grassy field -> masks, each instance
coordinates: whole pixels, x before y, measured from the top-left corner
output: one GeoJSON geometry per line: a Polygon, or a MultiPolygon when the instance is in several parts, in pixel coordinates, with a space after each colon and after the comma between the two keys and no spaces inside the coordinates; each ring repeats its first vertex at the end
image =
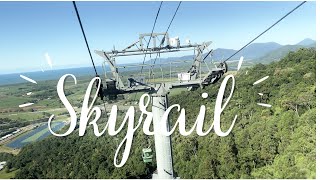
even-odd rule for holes
{"type": "Polygon", "coordinates": [[[42,113],[30,112],[15,112],[13,113],[2,113],[0,114],[0,118],[4,118],[6,117],[13,120],[35,120],[40,119],[44,117],[45,117],[42,113]]]}
{"type": "Polygon", "coordinates": [[[5,169],[4,169],[0,171],[0,179],[10,179],[14,178],[15,174],[17,171],[17,170],[9,172],[5,172],[5,169]]]}
{"type": "MultiPolygon", "coordinates": [[[[58,95],[56,91],[56,85],[58,80],[53,80],[49,81],[41,81],[34,85],[30,83],[15,84],[15,85],[0,86],[0,96],[1,100],[0,107],[0,118],[8,118],[14,120],[24,121],[40,119],[49,117],[51,113],[56,115],[63,114],[67,112],[62,104],[59,99],[58,95]],[[29,102],[34,103],[33,105],[23,108],[19,108],[20,104],[28,103],[29,102]],[[26,94],[32,92],[31,96],[26,94]]],[[[74,107],[80,107],[82,103],[83,96],[90,81],[91,77],[79,77],[76,85],[69,80],[66,81],[64,89],[68,99],[74,107]]]]}
{"type": "Polygon", "coordinates": [[[3,152],[13,154],[15,155],[19,153],[20,151],[20,149],[13,149],[8,147],[4,145],[0,145],[0,152],[3,152]]]}

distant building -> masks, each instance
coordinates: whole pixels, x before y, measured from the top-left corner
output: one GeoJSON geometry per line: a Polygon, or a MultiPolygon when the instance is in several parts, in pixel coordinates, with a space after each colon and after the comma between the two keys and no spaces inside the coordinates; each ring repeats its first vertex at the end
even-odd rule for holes
{"type": "Polygon", "coordinates": [[[5,166],[6,165],[6,161],[2,161],[4,162],[0,162],[0,170],[2,170],[5,166]]]}
{"type": "Polygon", "coordinates": [[[3,140],[13,135],[14,134],[9,133],[11,134],[8,134],[0,138],[0,140],[3,140]]]}
{"type": "Polygon", "coordinates": [[[12,132],[12,134],[15,134],[21,131],[20,129],[15,130],[17,131],[12,132]]]}

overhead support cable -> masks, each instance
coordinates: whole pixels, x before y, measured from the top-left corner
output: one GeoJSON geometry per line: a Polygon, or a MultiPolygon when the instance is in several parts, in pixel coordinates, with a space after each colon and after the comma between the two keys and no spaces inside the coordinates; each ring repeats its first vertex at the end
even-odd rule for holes
{"type": "MultiPolygon", "coordinates": [[[[147,49],[148,49],[152,36],[154,31],[157,20],[162,6],[163,2],[162,0],[161,2],[158,9],[156,16],[154,21],[153,26],[149,40],[147,43],[147,49]]],[[[145,53],[144,57],[143,64],[145,63],[146,55],[145,53]]],[[[141,68],[141,72],[142,74],[143,67],[141,68]]]]}
{"type": "Polygon", "coordinates": [[[177,13],[179,9],[182,2],[183,1],[180,1],[173,16],[169,24],[169,26],[168,26],[165,34],[167,34],[170,28],[173,21],[174,20],[177,13]]]}
{"type": "Polygon", "coordinates": [[[93,60],[89,45],[87,41],[87,40],[83,27],[79,13],[76,5],[75,1],[73,1],[73,5],[76,12],[80,27],[81,27],[82,33],[87,47],[91,60],[93,67],[95,71],[96,76],[98,76],[98,74],[93,60]]]}
{"type": "MultiPolygon", "coordinates": [[[[172,24],[173,20],[174,20],[179,9],[182,2],[183,1],[180,1],[171,20],[168,26],[161,42],[159,46],[159,48],[161,48],[165,40],[165,38],[172,24]]],[[[156,56],[156,57],[153,64],[155,65],[156,62],[158,57],[160,56],[160,54],[159,52],[156,56]]]]}
{"type": "MultiPolygon", "coordinates": [[[[85,34],[83,26],[81,20],[77,7],[75,1],[73,1],[73,5],[76,12],[80,27],[81,27],[82,32],[87,48],[88,52],[90,56],[91,61],[97,78],[98,77],[100,76],[98,75],[96,67],[93,60],[90,48],[85,34]]],[[[98,97],[99,95],[100,97],[103,102],[105,113],[107,116],[107,112],[104,99],[102,98],[104,97],[103,90],[103,84],[100,84],[100,88],[98,90],[97,88],[98,93],[98,97]]],[[[98,88],[98,80],[96,86],[98,88]]]]}

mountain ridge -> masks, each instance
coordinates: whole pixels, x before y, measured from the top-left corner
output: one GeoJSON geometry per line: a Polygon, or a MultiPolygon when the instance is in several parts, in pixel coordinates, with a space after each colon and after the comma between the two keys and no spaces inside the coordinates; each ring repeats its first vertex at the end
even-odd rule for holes
{"type": "MultiPolygon", "coordinates": [[[[267,58],[271,58],[271,61],[280,59],[290,51],[295,51],[301,48],[306,47],[306,48],[311,47],[316,47],[316,41],[309,38],[306,38],[296,44],[290,45],[282,45],[276,42],[254,43],[245,48],[237,54],[231,59],[238,60],[242,55],[246,59],[252,60],[256,62],[270,62],[267,58]]],[[[233,54],[239,50],[232,49],[222,48],[217,48],[212,51],[212,57],[209,56],[208,58],[219,62],[224,60],[229,57],[233,54]]],[[[194,55],[185,55],[187,56],[176,57],[160,58],[162,63],[172,61],[192,59],[194,58],[194,55]]],[[[204,53],[204,57],[208,54],[204,53]]],[[[151,59],[152,63],[155,59],[151,59]]],[[[145,62],[147,63],[151,61],[150,60],[145,62]]],[[[155,62],[158,63],[159,61],[155,62]]]]}

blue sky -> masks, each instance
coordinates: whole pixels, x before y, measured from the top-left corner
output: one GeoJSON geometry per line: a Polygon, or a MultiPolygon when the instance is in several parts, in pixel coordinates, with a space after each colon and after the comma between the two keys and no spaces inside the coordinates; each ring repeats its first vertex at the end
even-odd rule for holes
{"type": "MultiPolygon", "coordinates": [[[[0,74],[23,71],[38,71],[42,68],[48,68],[44,54],[48,53],[52,60],[54,68],[65,68],[79,66],[90,66],[90,60],[73,7],[72,2],[0,2],[0,63],[0,74]]],[[[182,43],[189,39],[193,42],[213,41],[211,48],[221,48],[238,49],[249,41],[301,2],[183,2],[169,32],[170,37],[179,36],[182,43]]],[[[140,33],[151,32],[154,17],[161,2],[77,2],[78,8],[91,50],[111,50],[114,44],[120,50],[138,39],[140,33]]],[[[282,44],[295,44],[306,38],[316,39],[316,19],[315,2],[308,2],[255,42],[268,42],[273,41],[282,44]]],[[[164,32],[179,2],[164,2],[156,25],[155,32],[164,32]]],[[[139,56],[132,59],[120,59],[118,63],[141,62],[139,56]]],[[[101,65],[102,59],[93,53],[93,58],[97,65],[101,65]]]]}

